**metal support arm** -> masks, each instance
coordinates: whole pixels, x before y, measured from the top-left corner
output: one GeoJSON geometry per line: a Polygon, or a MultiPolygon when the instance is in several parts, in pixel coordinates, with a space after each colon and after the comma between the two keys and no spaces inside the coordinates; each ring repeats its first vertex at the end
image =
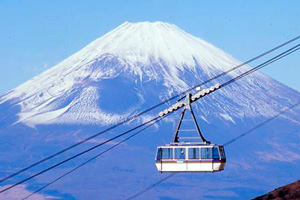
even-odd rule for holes
{"type": "Polygon", "coordinates": [[[179,132],[186,110],[190,110],[191,114],[193,118],[193,120],[197,129],[198,134],[202,141],[202,142],[206,143],[210,143],[210,142],[206,140],[202,134],[201,130],[200,129],[195,116],[193,110],[191,106],[192,95],[189,93],[187,93],[184,102],[185,105],[183,109],[178,123],[173,137],[173,143],[177,143],[179,142],[179,138],[178,136],[179,132]]]}

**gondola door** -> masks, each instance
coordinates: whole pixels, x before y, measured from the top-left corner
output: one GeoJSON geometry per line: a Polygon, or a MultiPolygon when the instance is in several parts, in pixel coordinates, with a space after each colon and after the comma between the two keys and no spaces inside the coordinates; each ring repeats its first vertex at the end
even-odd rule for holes
{"type": "Polygon", "coordinates": [[[204,171],[213,171],[213,148],[211,147],[202,147],[201,150],[201,170],[204,171]]]}
{"type": "Polygon", "coordinates": [[[174,172],[175,171],[187,171],[186,154],[186,148],[182,147],[178,147],[174,148],[174,159],[175,159],[177,163],[176,164],[174,172]]]}
{"type": "Polygon", "coordinates": [[[188,158],[186,162],[187,164],[187,171],[192,172],[201,171],[201,167],[200,154],[200,148],[198,147],[189,147],[188,150],[188,158]]]}

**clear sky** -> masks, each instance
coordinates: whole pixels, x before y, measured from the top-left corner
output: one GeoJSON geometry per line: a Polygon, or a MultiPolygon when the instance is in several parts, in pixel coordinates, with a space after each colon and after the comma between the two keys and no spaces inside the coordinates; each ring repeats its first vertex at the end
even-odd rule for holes
{"type": "MultiPolygon", "coordinates": [[[[50,1],[42,0],[1,0],[0,5],[0,90],[0,94],[4,94],[15,87],[37,75],[79,50],[92,41],[126,21],[132,22],[147,21],[161,21],[175,24],[186,31],[211,43],[242,61],[246,60],[268,49],[294,37],[300,35],[300,1],[294,0],[271,0],[233,1],[209,0],[205,1],[187,0],[116,0],[112,1],[90,0],[54,0],[50,1]]],[[[264,69],[265,73],[299,91],[300,91],[300,53],[298,52],[264,69]]]]}

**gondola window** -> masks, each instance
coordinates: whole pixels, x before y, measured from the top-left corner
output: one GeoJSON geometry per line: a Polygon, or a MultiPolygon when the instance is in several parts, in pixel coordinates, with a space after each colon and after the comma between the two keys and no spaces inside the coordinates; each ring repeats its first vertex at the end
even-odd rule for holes
{"type": "Polygon", "coordinates": [[[201,148],[201,158],[204,159],[212,159],[212,148],[201,148]]]}
{"type": "Polygon", "coordinates": [[[189,148],[189,159],[199,159],[200,155],[199,148],[189,148]]]}
{"type": "Polygon", "coordinates": [[[185,148],[175,148],[175,159],[185,159],[185,148]]]}

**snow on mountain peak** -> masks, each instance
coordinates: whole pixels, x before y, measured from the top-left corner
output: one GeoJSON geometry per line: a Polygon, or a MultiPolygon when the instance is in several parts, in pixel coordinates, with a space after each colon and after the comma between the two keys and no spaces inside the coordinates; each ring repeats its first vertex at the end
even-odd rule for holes
{"type": "Polygon", "coordinates": [[[81,51],[78,55],[82,61],[84,57],[87,61],[97,58],[105,53],[114,55],[125,60],[131,66],[135,66],[137,63],[140,66],[146,66],[150,64],[163,62],[170,68],[178,68],[184,71],[183,66],[192,67],[199,65],[208,71],[210,71],[212,66],[223,71],[227,69],[237,62],[235,59],[221,50],[206,42],[187,33],[176,26],[168,23],[158,22],[146,22],[132,23],[126,22],[115,29],[90,44],[81,51]]]}

